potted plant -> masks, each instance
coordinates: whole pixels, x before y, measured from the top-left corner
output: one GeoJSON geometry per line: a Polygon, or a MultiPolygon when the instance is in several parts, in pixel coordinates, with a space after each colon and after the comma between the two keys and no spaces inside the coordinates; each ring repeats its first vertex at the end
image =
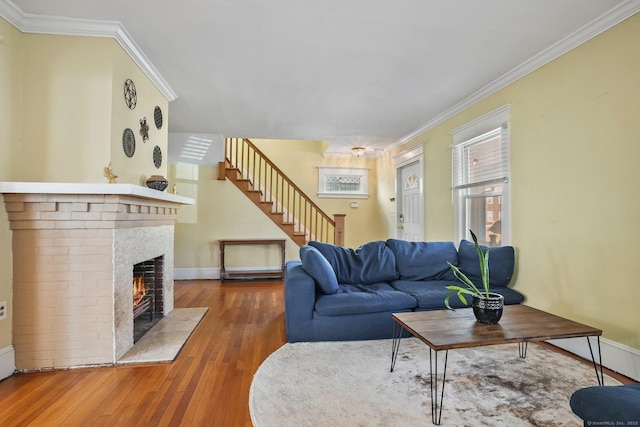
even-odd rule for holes
{"type": "Polygon", "coordinates": [[[504,303],[504,297],[499,294],[490,292],[489,275],[489,249],[483,252],[473,231],[469,230],[471,234],[478,256],[483,289],[482,291],[455,265],[448,263],[454,275],[465,286],[453,285],[445,286],[450,291],[445,298],[445,305],[448,309],[452,309],[449,303],[451,296],[455,294],[464,305],[469,305],[465,295],[472,296],[472,305],[476,319],[482,323],[494,324],[498,322],[502,315],[504,303]]]}

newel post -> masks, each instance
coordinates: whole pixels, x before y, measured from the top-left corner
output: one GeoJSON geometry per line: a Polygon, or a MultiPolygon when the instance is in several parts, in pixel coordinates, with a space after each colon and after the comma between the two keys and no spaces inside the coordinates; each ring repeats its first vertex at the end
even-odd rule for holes
{"type": "Polygon", "coordinates": [[[334,214],[334,224],[335,222],[334,231],[334,245],[344,246],[344,236],[345,218],[346,214],[334,214]]]}
{"type": "Polygon", "coordinates": [[[226,180],[226,162],[219,162],[218,171],[218,175],[217,179],[220,180],[226,180]]]}

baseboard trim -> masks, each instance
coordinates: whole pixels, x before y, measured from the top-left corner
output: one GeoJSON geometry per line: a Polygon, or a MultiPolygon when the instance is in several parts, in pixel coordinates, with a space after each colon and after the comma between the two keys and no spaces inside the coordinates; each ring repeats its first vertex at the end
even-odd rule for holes
{"type": "MultiPolygon", "coordinates": [[[[640,350],[633,348],[605,338],[600,338],[603,366],[637,381],[640,381],[640,350]]],[[[548,340],[549,343],[578,355],[588,360],[591,360],[591,355],[588,344],[582,339],[568,339],[548,340]]],[[[595,337],[589,338],[597,362],[599,359],[597,353],[597,341],[595,337]]]]}
{"type": "Polygon", "coordinates": [[[174,268],[174,280],[215,280],[219,279],[220,275],[220,268],[174,268]]]}
{"type": "MultiPolygon", "coordinates": [[[[174,280],[216,280],[220,278],[220,268],[174,268],[174,280]]],[[[279,267],[268,266],[270,267],[236,267],[226,268],[227,272],[243,272],[249,273],[253,271],[280,271],[279,267]]]]}
{"type": "Polygon", "coordinates": [[[15,370],[15,352],[14,347],[11,345],[4,348],[0,349],[0,380],[4,379],[14,374],[15,370]]]}

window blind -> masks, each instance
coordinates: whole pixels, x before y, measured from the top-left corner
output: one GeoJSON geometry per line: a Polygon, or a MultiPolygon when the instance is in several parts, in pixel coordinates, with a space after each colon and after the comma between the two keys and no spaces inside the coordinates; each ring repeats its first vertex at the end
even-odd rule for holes
{"type": "Polygon", "coordinates": [[[508,124],[504,123],[499,127],[480,135],[452,146],[452,186],[454,190],[462,189],[477,186],[493,184],[501,182],[509,182],[508,124]]]}

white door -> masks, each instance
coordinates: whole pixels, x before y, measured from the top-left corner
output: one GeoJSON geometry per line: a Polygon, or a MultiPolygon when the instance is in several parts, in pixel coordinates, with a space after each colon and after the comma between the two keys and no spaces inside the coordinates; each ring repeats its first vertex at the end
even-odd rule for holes
{"type": "Polygon", "coordinates": [[[422,173],[422,166],[421,161],[417,160],[397,168],[397,222],[398,230],[397,235],[399,239],[410,241],[420,241],[424,240],[423,221],[423,196],[422,173]]]}

